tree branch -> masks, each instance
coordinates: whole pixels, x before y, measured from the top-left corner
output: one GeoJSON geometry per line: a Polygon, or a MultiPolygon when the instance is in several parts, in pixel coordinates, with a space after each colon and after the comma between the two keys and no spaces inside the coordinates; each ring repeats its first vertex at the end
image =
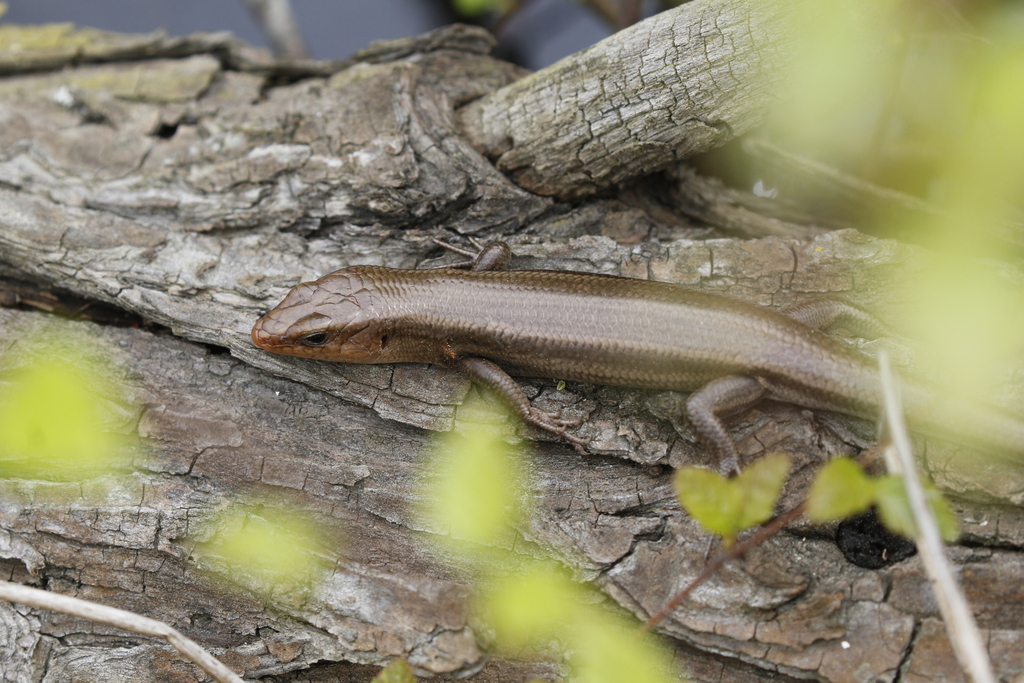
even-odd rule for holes
{"type": "Polygon", "coordinates": [[[795,24],[790,3],[777,0],[765,3],[748,0],[697,0],[639,23],[545,69],[517,81],[468,105],[459,113],[465,136],[519,184],[535,193],[570,198],[579,197],[627,179],[660,170],[685,157],[719,145],[762,122],[779,91],[791,28],[795,24]]]}

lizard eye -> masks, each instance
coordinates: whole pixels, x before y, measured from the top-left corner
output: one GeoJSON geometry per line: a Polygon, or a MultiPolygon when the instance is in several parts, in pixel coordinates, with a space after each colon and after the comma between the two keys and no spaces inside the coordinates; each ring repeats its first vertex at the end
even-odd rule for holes
{"type": "Polygon", "coordinates": [[[304,337],[299,340],[302,345],[309,346],[320,346],[326,343],[329,339],[329,335],[325,332],[315,332],[304,337]]]}

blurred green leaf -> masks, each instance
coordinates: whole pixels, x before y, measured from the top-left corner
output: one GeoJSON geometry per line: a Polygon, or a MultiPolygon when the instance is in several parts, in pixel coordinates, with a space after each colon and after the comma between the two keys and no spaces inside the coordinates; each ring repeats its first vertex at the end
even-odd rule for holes
{"type": "Polygon", "coordinates": [[[499,645],[506,648],[519,649],[555,637],[564,632],[569,624],[574,621],[581,607],[579,600],[580,589],[558,569],[548,565],[539,564],[497,581],[485,593],[481,605],[496,633],[499,645]]]}
{"type": "Polygon", "coordinates": [[[916,527],[913,516],[903,483],[901,478],[893,476],[885,476],[875,479],[877,509],[879,518],[890,531],[912,539],[916,534],[916,527]]]}
{"type": "Polygon", "coordinates": [[[585,599],[584,592],[559,569],[549,565],[537,564],[493,583],[484,593],[480,603],[495,633],[499,647],[515,651],[547,644],[552,638],[568,643],[568,648],[573,654],[571,664],[578,680],[588,683],[665,683],[676,680],[666,672],[671,671],[671,659],[651,635],[638,632],[636,625],[613,614],[585,599]]]}
{"type": "Polygon", "coordinates": [[[465,16],[476,16],[489,11],[504,12],[508,4],[508,0],[452,0],[452,3],[457,12],[465,16]]]}
{"type": "Polygon", "coordinates": [[[786,148],[838,166],[857,158],[872,145],[887,83],[898,73],[901,41],[897,14],[902,3],[898,0],[831,0],[827,3],[803,3],[791,22],[794,52],[790,72],[785,81],[791,92],[782,94],[779,106],[773,108],[772,137],[786,148]]]}
{"type": "MultiPolygon", "coordinates": [[[[435,524],[447,530],[451,537],[483,545],[499,545],[511,537],[511,527],[520,517],[524,478],[515,453],[500,436],[506,416],[491,410],[476,413],[484,422],[465,423],[462,429],[444,435],[437,441],[436,456],[430,466],[431,476],[423,483],[423,497],[429,501],[424,512],[435,524]]],[[[471,404],[466,412],[472,412],[478,407],[471,404]]]]}
{"type": "MultiPolygon", "coordinates": [[[[1020,87],[1024,79],[1024,39],[1004,32],[995,37],[976,67],[971,87],[975,108],[970,126],[950,155],[947,174],[952,182],[947,188],[947,205],[954,215],[949,218],[957,222],[949,227],[962,234],[966,226],[981,219],[987,223],[1012,216],[1014,211],[1007,201],[1017,197],[1021,183],[1024,179],[1024,159],[1019,152],[1024,148],[1024,90],[1020,87]],[[969,223],[961,222],[965,217],[969,223]]],[[[975,235],[973,229],[968,232],[974,238],[986,236],[975,235]]],[[[1024,27],[1024,22],[1018,21],[1018,30],[1024,27]]]]}
{"type": "Polygon", "coordinates": [[[811,521],[826,522],[846,518],[866,511],[874,501],[875,486],[856,462],[849,458],[842,457],[834,459],[824,466],[818,474],[809,492],[806,515],[811,521]]]}
{"type": "Polygon", "coordinates": [[[944,496],[936,488],[926,484],[925,489],[926,499],[935,517],[942,539],[948,543],[954,542],[959,538],[960,532],[958,521],[944,496]]]}
{"type": "Polygon", "coordinates": [[[231,580],[251,588],[274,594],[307,589],[324,569],[323,556],[329,547],[316,525],[302,514],[284,509],[282,503],[252,507],[236,505],[210,521],[215,531],[210,540],[197,546],[196,554],[224,562],[224,574],[231,580]]]}
{"type": "Polygon", "coordinates": [[[711,532],[727,538],[732,538],[737,531],[738,510],[740,503],[737,488],[724,477],[714,472],[702,468],[684,467],[678,470],[674,480],[676,492],[681,504],[690,516],[711,532]]]}
{"type": "Polygon", "coordinates": [[[415,683],[417,680],[409,663],[404,659],[396,659],[391,662],[380,672],[372,679],[371,683],[415,683]]]}
{"type": "Polygon", "coordinates": [[[604,611],[591,608],[584,612],[584,618],[578,621],[572,632],[573,649],[575,654],[571,663],[577,679],[589,683],[676,683],[676,677],[671,674],[671,659],[667,651],[660,647],[649,634],[637,632],[636,627],[604,611]]]}
{"type": "Polygon", "coordinates": [[[127,441],[126,437],[108,430],[114,421],[113,404],[101,397],[112,393],[106,379],[86,363],[75,364],[59,355],[56,349],[36,353],[27,363],[10,374],[6,385],[0,385],[0,476],[44,479],[64,481],[108,473],[119,466],[127,441]]]}
{"type": "Polygon", "coordinates": [[[771,518],[780,492],[790,468],[789,458],[782,454],[770,454],[761,458],[742,471],[735,481],[742,503],[738,520],[739,529],[743,530],[760,524],[771,518]]]}
{"type": "MultiPolygon", "coordinates": [[[[891,531],[912,539],[916,536],[917,530],[902,477],[887,476],[876,479],[878,515],[883,524],[891,531]]],[[[930,484],[924,483],[925,495],[930,509],[935,517],[941,536],[948,542],[955,541],[959,535],[959,524],[943,495],[930,484]]]]}
{"type": "Polygon", "coordinates": [[[719,474],[700,468],[681,468],[675,476],[675,488],[681,504],[690,515],[708,530],[723,537],[727,543],[731,543],[739,532],[763,522],[771,517],[781,488],[789,469],[789,459],[781,454],[773,454],[762,458],[747,468],[735,479],[729,480],[719,474]]]}
{"type": "MultiPolygon", "coordinates": [[[[1009,280],[1001,269],[993,268],[991,259],[1007,258],[1006,232],[1019,213],[1018,202],[1024,174],[1024,87],[1024,43],[1019,32],[1022,14],[1016,10],[1016,33],[997,29],[976,62],[961,96],[972,104],[970,125],[949,145],[936,199],[945,209],[928,228],[929,246],[936,254],[934,266],[918,277],[913,300],[920,301],[913,323],[941,372],[947,395],[957,402],[967,396],[986,398],[992,383],[999,381],[1024,342],[1024,290],[1009,280]]],[[[999,21],[997,25],[1011,26],[1013,21],[999,21]]]]}
{"type": "MultiPolygon", "coordinates": [[[[988,398],[1024,343],[1024,291],[1006,269],[993,264],[1013,260],[1024,175],[1024,17],[1021,3],[994,3],[951,14],[941,3],[912,3],[901,0],[837,0],[827,3],[804,3],[789,26],[796,37],[787,94],[780,92],[780,106],[773,108],[772,142],[782,148],[864,180],[913,194],[931,203],[935,211],[908,212],[901,206],[872,208],[866,200],[857,208],[858,219],[867,231],[924,242],[932,255],[901,286],[910,316],[901,327],[920,341],[926,374],[944,387],[934,404],[951,417],[965,398],[988,398]]],[[[812,207],[842,206],[839,195],[810,196],[815,190],[786,180],[786,173],[766,171],[778,179],[783,193],[812,207]]]]}

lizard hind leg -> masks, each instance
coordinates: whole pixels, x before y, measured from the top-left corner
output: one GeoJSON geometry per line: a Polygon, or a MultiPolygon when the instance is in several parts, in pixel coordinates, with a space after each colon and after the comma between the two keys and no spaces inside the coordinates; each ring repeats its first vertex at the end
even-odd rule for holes
{"type": "Polygon", "coordinates": [[[696,432],[700,440],[714,455],[723,474],[737,474],[739,470],[739,459],[735,443],[722,421],[721,416],[738,412],[751,407],[760,401],[765,395],[767,389],[757,378],[740,375],[730,375],[713,380],[691,395],[686,402],[686,415],[696,432]]]}
{"type": "Polygon", "coordinates": [[[801,302],[787,307],[782,310],[784,314],[810,327],[823,331],[839,326],[845,328],[855,335],[867,339],[877,339],[881,337],[899,337],[872,314],[842,299],[831,297],[824,297],[801,302]]]}

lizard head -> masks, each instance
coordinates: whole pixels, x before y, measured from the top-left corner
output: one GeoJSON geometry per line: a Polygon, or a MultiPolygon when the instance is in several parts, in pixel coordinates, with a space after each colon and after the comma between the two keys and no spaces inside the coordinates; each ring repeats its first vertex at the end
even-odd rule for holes
{"type": "Polygon", "coordinates": [[[273,309],[257,321],[251,333],[254,344],[263,349],[277,353],[314,359],[353,363],[381,363],[390,361],[384,355],[388,340],[386,321],[374,316],[372,298],[359,267],[334,272],[315,281],[298,285],[273,309]]]}

